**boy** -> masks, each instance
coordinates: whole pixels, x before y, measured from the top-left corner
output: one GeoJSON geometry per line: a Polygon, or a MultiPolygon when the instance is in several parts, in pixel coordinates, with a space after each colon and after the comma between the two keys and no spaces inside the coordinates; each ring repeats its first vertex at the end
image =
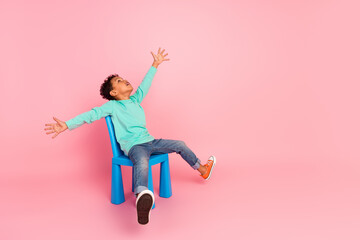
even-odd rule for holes
{"type": "Polygon", "coordinates": [[[192,168],[200,172],[200,176],[207,180],[210,178],[212,170],[216,162],[215,156],[210,156],[207,163],[202,165],[200,161],[182,140],[156,139],[147,131],[144,110],[140,104],[148,92],[155,74],[159,65],[164,61],[171,60],[164,57],[169,54],[163,55],[164,51],[159,48],[156,56],[152,51],[151,54],[155,60],[134,94],[130,96],[133,89],[132,85],[126,80],[116,74],[111,75],[107,77],[101,87],[100,92],[101,96],[109,101],[99,107],[95,107],[91,110],[81,114],[65,122],[53,117],[57,123],[45,124],[48,127],[43,130],[51,130],[45,133],[48,134],[55,133],[52,138],[54,138],[60,133],[67,129],[72,130],[80,126],[85,123],[90,123],[101,118],[111,115],[116,137],[122,150],[129,159],[133,162],[134,172],[134,193],[136,197],[136,206],[139,224],[147,224],[149,221],[150,213],[155,199],[152,191],[148,189],[148,178],[149,158],[152,153],[170,153],[175,152],[180,155],[192,168]]]}

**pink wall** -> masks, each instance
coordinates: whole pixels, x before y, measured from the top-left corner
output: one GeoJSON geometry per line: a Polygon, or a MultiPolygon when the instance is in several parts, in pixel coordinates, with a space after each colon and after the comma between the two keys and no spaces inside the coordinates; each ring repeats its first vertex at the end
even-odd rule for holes
{"type": "MultiPolygon", "coordinates": [[[[44,183],[52,179],[59,185],[66,178],[83,179],[91,184],[105,178],[104,188],[109,186],[111,152],[109,139],[104,119],[61,134],[54,139],[44,133],[44,124],[53,122],[53,116],[65,121],[106,102],[99,94],[100,85],[108,74],[117,73],[130,81],[136,89],[152,62],[151,52],[163,47],[171,60],[160,65],[152,86],[142,105],[145,110],[149,132],[156,138],[163,138],[184,140],[204,163],[212,153],[218,160],[218,179],[222,178],[231,183],[238,182],[237,174],[229,175],[227,170],[251,166],[310,166],[320,169],[343,169],[339,175],[329,175],[329,180],[343,179],[352,174],[358,176],[360,164],[359,137],[360,133],[359,60],[359,3],[355,1],[193,1],[2,1],[0,7],[0,22],[1,30],[0,47],[1,161],[0,176],[1,186],[8,190],[8,208],[21,195],[7,186],[24,188],[25,182],[37,180],[44,183]]],[[[172,173],[195,174],[178,155],[170,154],[174,167],[172,173]]],[[[354,192],[347,198],[360,199],[359,194],[354,192]]],[[[351,182],[358,187],[359,178],[355,177],[351,182]]],[[[229,191],[231,185],[219,186],[229,191]]],[[[299,181],[305,176],[299,173],[299,181]]],[[[102,192],[104,198],[110,194],[102,192]]],[[[347,205],[345,196],[342,204],[347,205]]],[[[348,215],[354,220],[356,215],[348,215]]]]}

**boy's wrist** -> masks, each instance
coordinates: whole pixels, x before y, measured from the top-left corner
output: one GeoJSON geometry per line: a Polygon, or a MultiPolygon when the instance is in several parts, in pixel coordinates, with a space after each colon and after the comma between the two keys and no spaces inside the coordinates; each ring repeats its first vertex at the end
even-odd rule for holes
{"type": "Polygon", "coordinates": [[[155,62],[153,62],[152,66],[156,68],[159,66],[159,63],[155,62]]]}

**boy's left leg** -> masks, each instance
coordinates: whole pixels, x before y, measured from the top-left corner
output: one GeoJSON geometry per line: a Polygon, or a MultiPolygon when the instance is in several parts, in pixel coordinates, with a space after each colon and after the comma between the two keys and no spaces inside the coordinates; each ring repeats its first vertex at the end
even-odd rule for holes
{"type": "Polygon", "coordinates": [[[181,155],[181,156],[192,168],[201,172],[202,171],[206,171],[206,169],[201,163],[201,162],[193,152],[185,143],[185,142],[181,140],[177,140],[165,139],[159,138],[161,139],[155,139],[152,143],[152,153],[169,153],[176,152],[176,153],[181,155]]]}

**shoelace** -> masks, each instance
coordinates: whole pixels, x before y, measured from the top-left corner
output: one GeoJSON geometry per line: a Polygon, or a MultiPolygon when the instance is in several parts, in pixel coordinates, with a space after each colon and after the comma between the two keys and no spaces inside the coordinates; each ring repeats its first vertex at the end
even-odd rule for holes
{"type": "MultiPolygon", "coordinates": [[[[207,173],[210,168],[211,167],[210,164],[209,159],[208,161],[204,166],[206,167],[206,171],[207,173]]],[[[205,173],[204,172],[204,174],[205,174],[205,173]]]]}
{"type": "MultiPolygon", "coordinates": [[[[207,169],[206,173],[210,168],[211,167],[210,164],[212,161],[213,163],[213,160],[208,159],[207,163],[203,165],[207,168],[207,169]]],[[[200,176],[203,176],[205,173],[204,174],[200,174],[200,176]]]]}
{"type": "Polygon", "coordinates": [[[204,167],[206,167],[206,172],[203,174],[200,173],[200,176],[204,176],[207,172],[208,167],[208,163],[204,164],[204,167]]]}

